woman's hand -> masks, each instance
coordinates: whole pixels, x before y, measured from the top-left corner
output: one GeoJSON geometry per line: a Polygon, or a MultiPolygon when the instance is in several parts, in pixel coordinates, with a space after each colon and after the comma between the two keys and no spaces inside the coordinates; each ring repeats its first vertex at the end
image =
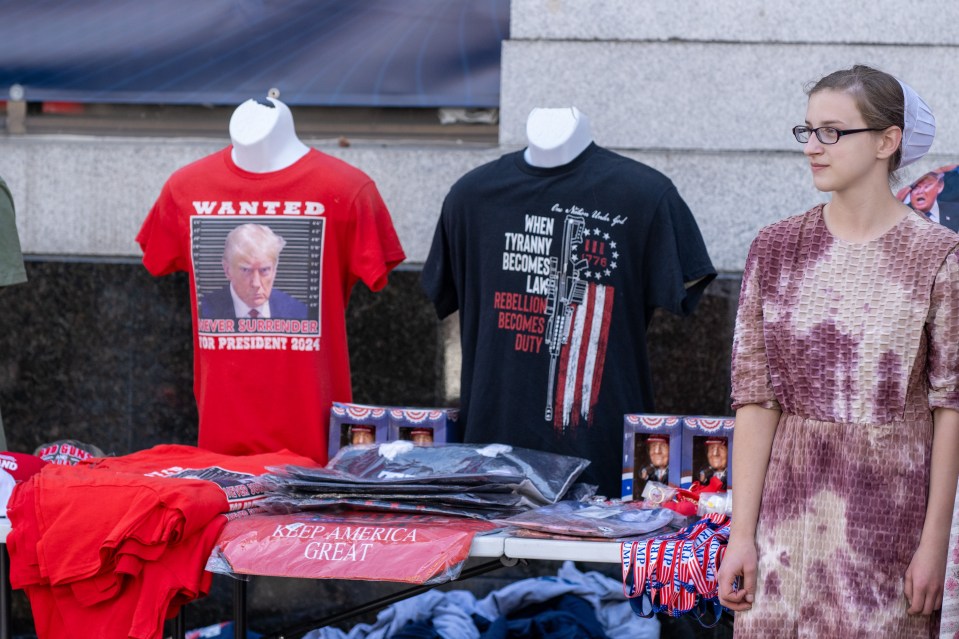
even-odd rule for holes
{"type": "Polygon", "coordinates": [[[941,547],[942,543],[925,543],[921,542],[905,573],[904,592],[909,605],[906,613],[913,614],[931,615],[933,611],[940,609],[942,605],[947,558],[947,547],[941,547]]]}
{"type": "Polygon", "coordinates": [[[928,615],[942,606],[949,540],[959,467],[959,412],[955,410],[941,407],[935,409],[933,415],[934,433],[933,437],[929,487],[925,519],[918,547],[905,573],[904,593],[909,603],[907,613],[928,615]]]}
{"type": "Polygon", "coordinates": [[[747,538],[741,542],[733,536],[729,542],[719,570],[718,579],[718,591],[720,603],[727,608],[734,611],[749,610],[752,606],[756,590],[758,554],[753,539],[747,538]],[[738,579],[738,589],[733,588],[738,579]]]}

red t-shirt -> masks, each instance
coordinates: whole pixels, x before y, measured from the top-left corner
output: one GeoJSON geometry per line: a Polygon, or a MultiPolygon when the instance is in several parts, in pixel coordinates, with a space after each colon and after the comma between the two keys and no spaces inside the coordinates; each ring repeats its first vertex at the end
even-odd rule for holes
{"type": "Polygon", "coordinates": [[[137,236],[146,268],[156,277],[181,270],[189,273],[194,334],[195,393],[199,411],[199,447],[236,455],[288,449],[326,463],[329,411],[333,401],[351,401],[351,388],[344,313],[352,287],[360,279],[374,292],[386,285],[388,272],[405,258],[388,212],[371,178],[348,164],[313,149],[287,169],[261,174],[247,172],[234,165],[229,147],[176,171],[167,181],[137,236]],[[246,240],[260,256],[230,269],[224,265],[226,235],[243,223],[261,227],[246,240]],[[259,298],[249,292],[266,248],[285,241],[274,270],[259,272],[259,298]],[[256,314],[236,317],[254,307],[256,314]],[[269,303],[258,306],[268,293],[269,303]]]}
{"type": "Polygon", "coordinates": [[[190,446],[164,445],[124,456],[92,459],[75,466],[46,465],[41,472],[17,486],[11,498],[9,512],[13,528],[7,540],[11,558],[10,577],[12,586],[27,590],[40,638],[71,636],[70,628],[82,628],[90,636],[126,636],[145,639],[159,636],[164,618],[174,615],[182,604],[208,592],[210,578],[204,567],[230,510],[254,504],[263,494],[258,478],[272,467],[313,464],[310,459],[287,451],[239,457],[217,454],[190,446]]]}

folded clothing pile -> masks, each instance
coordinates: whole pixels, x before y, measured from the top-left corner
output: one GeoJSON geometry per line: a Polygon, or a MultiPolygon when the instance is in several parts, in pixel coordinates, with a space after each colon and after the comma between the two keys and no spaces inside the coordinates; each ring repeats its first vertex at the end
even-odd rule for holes
{"type": "MultiPolygon", "coordinates": [[[[437,637],[463,639],[483,639],[501,635],[504,628],[518,633],[510,636],[544,636],[530,632],[531,626],[517,628],[514,622],[530,618],[531,611],[541,611],[571,594],[586,601],[605,635],[613,639],[659,639],[661,626],[656,618],[643,619],[633,614],[619,582],[597,572],[580,572],[572,561],[563,563],[556,575],[515,581],[478,599],[472,592],[465,590],[431,591],[398,602],[379,612],[375,622],[357,624],[347,631],[332,626],[316,629],[306,634],[302,639],[391,639],[395,637],[437,637]]],[[[580,624],[571,623],[566,618],[554,636],[565,638],[594,636],[596,624],[587,624],[593,628],[593,635],[580,624]]]]}
{"type": "Polygon", "coordinates": [[[161,638],[164,620],[175,616],[182,605],[209,592],[211,575],[203,569],[229,513],[236,517],[255,505],[265,492],[257,476],[267,473],[265,467],[288,463],[307,465],[311,460],[288,452],[240,457],[215,454],[187,446],[161,446],[122,457],[89,459],[74,466],[50,464],[15,488],[7,509],[13,528],[7,539],[12,587],[25,590],[30,602],[39,639],[74,637],[78,628],[85,637],[161,638]]]}
{"type": "Polygon", "coordinates": [[[508,518],[497,519],[493,522],[517,529],[518,536],[576,540],[604,540],[634,538],[658,533],[675,521],[675,512],[664,508],[644,509],[637,504],[605,501],[586,502],[569,500],[564,500],[554,504],[540,507],[508,518]]]}
{"type": "Polygon", "coordinates": [[[485,445],[453,444],[430,446],[417,446],[407,440],[383,444],[345,447],[322,469],[286,466],[265,477],[272,488],[262,507],[275,512],[286,513],[321,509],[338,505],[361,509],[440,514],[487,519],[508,517],[538,506],[555,503],[562,497],[590,462],[584,459],[496,444],[485,445]]]}

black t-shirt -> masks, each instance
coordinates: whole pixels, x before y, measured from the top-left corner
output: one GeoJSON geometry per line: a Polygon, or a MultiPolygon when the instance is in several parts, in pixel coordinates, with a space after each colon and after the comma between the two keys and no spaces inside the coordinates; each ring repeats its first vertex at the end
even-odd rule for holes
{"type": "Polygon", "coordinates": [[[533,167],[524,161],[522,152],[511,153],[471,171],[455,183],[446,197],[421,281],[441,318],[459,310],[462,347],[461,415],[467,443],[496,442],[587,458],[592,462],[581,479],[599,485],[600,492],[611,497],[620,496],[623,414],[653,411],[652,383],[647,358],[646,329],[654,308],[662,307],[682,316],[691,312],[715,274],[696,222],[670,180],[656,170],[593,144],[570,164],[548,169],[533,167]]]}

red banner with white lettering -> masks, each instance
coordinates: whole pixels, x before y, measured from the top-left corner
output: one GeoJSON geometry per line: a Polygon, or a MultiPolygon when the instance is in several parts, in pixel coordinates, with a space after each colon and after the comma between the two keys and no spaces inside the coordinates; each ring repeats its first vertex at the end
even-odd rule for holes
{"type": "Polygon", "coordinates": [[[230,521],[222,532],[207,568],[215,572],[290,577],[391,581],[417,584],[442,582],[455,579],[468,555],[474,534],[496,528],[491,522],[463,518],[385,513],[294,513],[283,515],[258,514],[230,521]]]}

